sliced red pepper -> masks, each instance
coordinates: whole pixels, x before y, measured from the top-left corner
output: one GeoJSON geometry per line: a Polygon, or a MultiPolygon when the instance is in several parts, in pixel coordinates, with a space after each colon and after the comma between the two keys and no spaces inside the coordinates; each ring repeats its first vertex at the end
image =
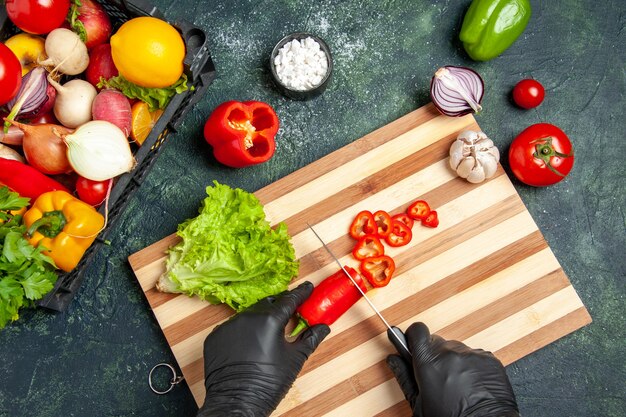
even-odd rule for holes
{"type": "MultiPolygon", "coordinates": [[[[300,305],[296,311],[300,319],[298,324],[291,334],[291,336],[295,336],[307,327],[322,323],[324,324],[331,325],[354,304],[361,298],[361,294],[355,285],[347,276],[344,271],[340,270],[325,279],[316,286],[310,296],[300,305]]],[[[367,292],[367,288],[360,275],[352,268],[346,265],[345,269],[347,270],[363,292],[367,292]]]]}
{"type": "Polygon", "coordinates": [[[275,139],[279,126],[279,120],[273,108],[266,103],[255,101],[240,102],[236,101],[227,101],[215,108],[205,123],[204,130],[204,138],[213,148],[214,155],[217,160],[225,165],[238,168],[261,163],[270,159],[275,151],[275,139]]]}
{"type": "Polygon", "coordinates": [[[412,237],[412,232],[410,228],[405,224],[399,221],[395,220],[392,223],[392,232],[387,236],[385,240],[390,246],[395,247],[403,246],[407,244],[411,241],[412,237]]]}
{"type": "Polygon", "coordinates": [[[417,200],[410,205],[407,209],[407,215],[416,220],[421,220],[426,218],[431,211],[430,207],[426,201],[422,200],[417,200]]]}
{"type": "Polygon", "coordinates": [[[393,216],[392,215],[392,220],[395,220],[403,223],[408,226],[406,227],[412,228],[414,224],[414,220],[405,213],[400,213],[393,216]]]}
{"type": "Polygon", "coordinates": [[[426,218],[422,220],[422,225],[433,228],[435,228],[439,225],[439,221],[437,212],[433,209],[426,218]]]}
{"type": "Polygon", "coordinates": [[[370,211],[364,210],[357,214],[352,223],[350,227],[349,232],[350,236],[357,240],[366,235],[376,234],[377,226],[373,215],[370,211]]]}
{"type": "Polygon", "coordinates": [[[395,270],[395,263],[392,258],[386,255],[363,259],[360,265],[360,270],[363,275],[373,287],[384,287],[389,283],[395,270]]]}
{"type": "Polygon", "coordinates": [[[377,236],[373,235],[366,235],[359,239],[352,252],[355,259],[361,260],[370,257],[374,257],[384,255],[384,247],[380,240],[377,236]]]}
{"type": "Polygon", "coordinates": [[[376,224],[377,229],[376,233],[379,237],[384,238],[391,233],[392,224],[392,220],[390,215],[386,211],[380,210],[373,213],[374,220],[376,224]]]}

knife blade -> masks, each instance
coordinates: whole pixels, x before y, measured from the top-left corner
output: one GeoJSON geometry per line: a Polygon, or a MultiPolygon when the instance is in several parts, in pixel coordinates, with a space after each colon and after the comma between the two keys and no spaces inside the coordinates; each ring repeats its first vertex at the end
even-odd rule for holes
{"type": "Polygon", "coordinates": [[[387,328],[387,333],[388,337],[398,352],[403,357],[411,363],[412,357],[407,345],[406,337],[400,329],[394,326],[392,327],[384,317],[366,294],[355,281],[354,279],[316,231],[307,221],[307,225],[321,243],[325,249],[353,283],[371,308],[381,320],[387,328]]]}

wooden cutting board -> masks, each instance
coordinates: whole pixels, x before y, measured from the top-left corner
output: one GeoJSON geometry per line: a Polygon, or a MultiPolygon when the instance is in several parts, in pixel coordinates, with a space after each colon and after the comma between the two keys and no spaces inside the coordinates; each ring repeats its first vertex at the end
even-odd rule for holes
{"type": "MultiPolygon", "coordinates": [[[[448,167],[447,158],[450,145],[462,129],[480,129],[472,116],[453,118],[443,116],[430,104],[413,112],[329,155],[256,192],[271,223],[286,222],[300,263],[300,273],[291,286],[307,280],[317,283],[338,269],[306,225],[308,220],[345,265],[358,266],[350,254],[354,241],[346,234],[352,219],[361,210],[401,212],[415,199],[425,199],[439,213],[440,225],[433,230],[417,224],[413,227],[413,239],[407,247],[385,249],[396,261],[396,275],[387,287],[369,292],[370,297],[389,322],[404,329],[416,321],[422,321],[443,337],[460,340],[473,347],[493,351],[506,365],[591,322],[591,318],[502,168],[489,181],[475,185],[457,177],[448,167]]],[[[306,363],[294,385],[273,416],[388,416],[411,415],[402,394],[384,360],[393,349],[387,339],[384,326],[362,299],[332,326],[332,332],[306,363]]],[[[153,286],[163,271],[168,247],[179,241],[172,235],[130,256],[129,261],[198,404],[204,401],[202,342],[213,327],[233,314],[227,307],[211,305],[196,298],[158,293],[153,286]]]]}

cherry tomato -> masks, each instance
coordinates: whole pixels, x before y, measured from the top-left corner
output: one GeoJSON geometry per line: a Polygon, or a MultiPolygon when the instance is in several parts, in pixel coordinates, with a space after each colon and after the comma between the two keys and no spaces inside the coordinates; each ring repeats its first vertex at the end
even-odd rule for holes
{"type": "Polygon", "coordinates": [[[105,200],[111,179],[103,181],[94,181],[80,176],[76,182],[76,191],[80,200],[81,200],[93,206],[98,206],[105,200]]]}
{"type": "Polygon", "coordinates": [[[530,109],[539,106],[543,101],[545,94],[544,87],[537,81],[533,79],[524,79],[517,83],[514,88],[512,93],[514,102],[520,107],[526,109],[530,109]]]}
{"type": "Polygon", "coordinates": [[[20,62],[13,52],[6,46],[0,42],[0,106],[4,105],[12,99],[17,93],[21,85],[22,77],[22,71],[20,62]]]}
{"type": "Polygon", "coordinates": [[[538,187],[552,185],[564,179],[572,169],[574,162],[574,154],[572,145],[566,134],[559,127],[546,123],[539,123],[531,126],[522,131],[512,142],[509,151],[509,163],[512,171],[517,178],[525,184],[538,187]]]}
{"type": "Polygon", "coordinates": [[[6,0],[6,6],[7,14],[11,21],[19,28],[26,32],[34,34],[46,34],[62,25],[68,13],[70,6],[70,0],[6,0]]]}

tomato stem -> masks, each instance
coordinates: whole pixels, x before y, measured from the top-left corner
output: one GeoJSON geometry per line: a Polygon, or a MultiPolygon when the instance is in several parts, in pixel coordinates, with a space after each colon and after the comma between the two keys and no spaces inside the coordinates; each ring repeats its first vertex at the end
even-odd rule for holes
{"type": "Polygon", "coordinates": [[[551,161],[551,157],[556,157],[567,158],[573,156],[571,152],[568,154],[564,154],[555,150],[552,144],[553,137],[548,137],[547,138],[543,138],[530,142],[532,143],[536,143],[534,157],[542,160],[551,171],[556,174],[560,176],[565,177],[565,175],[560,172],[552,166],[551,161]]]}

